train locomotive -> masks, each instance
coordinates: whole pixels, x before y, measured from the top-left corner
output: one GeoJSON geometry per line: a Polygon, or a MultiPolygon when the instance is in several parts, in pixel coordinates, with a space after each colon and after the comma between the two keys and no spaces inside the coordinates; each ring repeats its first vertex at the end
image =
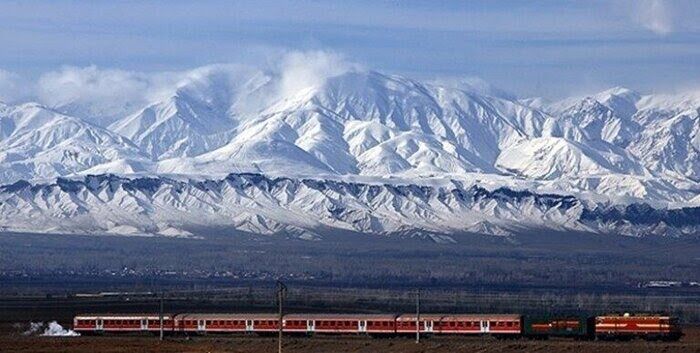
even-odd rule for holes
{"type": "MultiPolygon", "coordinates": [[[[607,315],[590,317],[578,316],[532,316],[513,314],[421,314],[418,321],[415,314],[315,314],[287,314],[282,317],[282,331],[287,334],[365,334],[375,336],[389,336],[414,334],[418,331],[424,335],[485,335],[500,338],[517,338],[546,339],[558,337],[580,340],[628,340],[636,338],[669,341],[681,339],[682,331],[677,319],[663,315],[607,315]]],[[[162,315],[163,331],[167,334],[183,334],[187,335],[225,333],[269,334],[279,331],[279,315],[267,313],[226,313],[222,314],[183,313],[162,315]]],[[[161,328],[160,314],[95,314],[79,315],[74,318],[73,329],[83,334],[128,333],[158,333],[161,328]]]]}

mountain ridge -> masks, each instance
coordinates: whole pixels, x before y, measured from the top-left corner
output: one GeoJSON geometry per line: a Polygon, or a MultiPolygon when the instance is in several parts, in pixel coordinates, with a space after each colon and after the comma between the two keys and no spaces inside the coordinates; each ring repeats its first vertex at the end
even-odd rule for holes
{"type": "MultiPolygon", "coordinates": [[[[462,224],[463,230],[476,229],[495,235],[513,234],[512,221],[546,226],[583,228],[593,232],[630,234],[693,235],[697,228],[671,225],[660,214],[700,206],[700,95],[644,95],[620,86],[589,96],[549,103],[539,99],[518,99],[504,95],[495,96],[436,82],[427,83],[399,76],[353,69],[283,94],[275,77],[258,71],[237,82],[224,67],[202,69],[181,82],[169,93],[103,126],[91,123],[88,117],[71,116],[38,104],[0,105],[0,183],[6,198],[20,197],[8,186],[23,181],[35,186],[53,184],[52,180],[68,180],[116,174],[126,178],[168,180],[172,177],[210,182],[250,172],[265,178],[286,177],[300,182],[309,178],[331,182],[401,184],[423,185],[431,180],[466,180],[474,186],[525,190],[538,194],[568,195],[583,203],[599,205],[586,211],[621,215],[614,210],[644,204],[657,212],[654,232],[640,223],[627,223],[627,229],[588,225],[585,218],[577,217],[576,227],[550,220],[547,211],[514,218],[512,211],[499,210],[495,218],[483,219],[489,208],[470,209],[469,217],[486,222],[462,224]]],[[[259,207],[239,223],[227,225],[265,233],[283,230],[314,239],[310,224],[326,224],[311,214],[300,215],[280,206],[276,195],[261,194],[248,196],[273,200],[281,218],[259,207]],[[294,215],[308,218],[308,222],[295,226],[294,215]]],[[[444,211],[418,207],[421,211],[406,218],[398,208],[374,218],[367,216],[359,220],[383,229],[399,230],[415,222],[426,225],[415,229],[447,233],[460,229],[435,227],[427,217],[444,211]]],[[[118,234],[180,234],[176,226],[166,231],[151,217],[160,217],[159,205],[152,205],[131,223],[120,220],[101,230],[118,234]]],[[[44,201],[48,210],[75,210],[76,219],[104,206],[84,201],[63,205],[59,199],[44,201]]],[[[11,209],[2,207],[0,227],[12,227],[11,209]]],[[[185,208],[172,211],[185,218],[194,217],[185,208]]],[[[130,195],[122,206],[128,210],[135,201],[130,195]]],[[[115,215],[125,212],[113,204],[109,208],[115,215]]],[[[400,200],[411,211],[419,204],[400,200]]],[[[337,201],[335,207],[345,208],[349,206],[337,201]]],[[[58,223],[70,224],[71,216],[58,223]]]]}

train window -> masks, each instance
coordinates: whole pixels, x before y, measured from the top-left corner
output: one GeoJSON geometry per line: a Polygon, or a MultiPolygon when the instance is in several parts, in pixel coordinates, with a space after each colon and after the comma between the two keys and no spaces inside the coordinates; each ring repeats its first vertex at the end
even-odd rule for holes
{"type": "Polygon", "coordinates": [[[507,322],[506,325],[508,327],[512,327],[513,326],[513,322],[507,322]]]}

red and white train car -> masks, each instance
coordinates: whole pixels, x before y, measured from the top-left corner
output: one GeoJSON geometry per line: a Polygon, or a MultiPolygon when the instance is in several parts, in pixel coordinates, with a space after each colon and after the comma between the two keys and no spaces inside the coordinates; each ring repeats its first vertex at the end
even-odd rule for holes
{"type": "MultiPolygon", "coordinates": [[[[73,328],[76,332],[87,333],[120,332],[158,332],[160,329],[160,316],[152,314],[90,314],[88,315],[79,315],[74,318],[73,328]]],[[[175,325],[175,321],[172,315],[168,314],[164,314],[163,319],[163,327],[165,331],[172,331],[175,325]]]]}
{"type": "Polygon", "coordinates": [[[175,315],[175,324],[174,331],[182,333],[217,333],[272,332],[278,331],[278,324],[279,320],[277,315],[265,313],[257,314],[194,314],[181,314],[175,315]]]}
{"type": "Polygon", "coordinates": [[[470,314],[468,315],[451,315],[443,316],[439,322],[433,328],[434,331],[442,334],[482,334],[505,335],[519,335],[521,332],[521,316],[513,314],[470,314]]]}
{"type": "MultiPolygon", "coordinates": [[[[416,314],[403,314],[396,317],[396,333],[403,334],[416,334],[416,314]]],[[[434,329],[437,322],[438,324],[444,315],[438,314],[425,314],[420,316],[420,321],[419,325],[420,329],[420,333],[430,334],[435,332],[434,329]]]]}
{"type": "Polygon", "coordinates": [[[362,333],[371,334],[394,334],[396,329],[395,320],[396,315],[382,314],[375,315],[369,314],[290,314],[284,316],[283,328],[284,332],[300,333],[349,333],[358,334],[362,333]]]}
{"type": "Polygon", "coordinates": [[[597,316],[595,319],[595,334],[598,339],[618,339],[627,338],[629,339],[637,337],[649,339],[655,338],[669,340],[677,340],[682,334],[681,328],[676,319],[668,316],[658,316],[652,315],[648,316],[615,315],[597,316]]]}

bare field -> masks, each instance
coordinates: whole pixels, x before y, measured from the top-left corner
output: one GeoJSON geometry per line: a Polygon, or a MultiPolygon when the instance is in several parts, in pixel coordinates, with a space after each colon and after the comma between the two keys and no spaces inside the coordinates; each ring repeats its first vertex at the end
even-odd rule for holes
{"type": "MultiPolygon", "coordinates": [[[[486,337],[482,338],[433,337],[422,340],[420,344],[416,344],[412,338],[405,337],[387,338],[319,336],[311,337],[285,337],[284,351],[302,353],[361,352],[371,353],[380,352],[414,353],[421,352],[543,352],[594,352],[598,353],[653,352],[700,352],[700,328],[694,327],[686,329],[686,336],[679,342],[670,343],[637,341],[625,342],[580,342],[565,340],[533,341],[521,339],[501,341],[486,337]]],[[[164,342],[160,342],[154,337],[117,336],[60,338],[56,337],[28,337],[19,335],[2,335],[0,339],[0,351],[4,352],[30,353],[88,353],[144,352],[173,353],[226,352],[253,353],[276,352],[277,342],[275,338],[251,336],[218,336],[196,337],[189,339],[178,337],[168,337],[164,342]]]]}

